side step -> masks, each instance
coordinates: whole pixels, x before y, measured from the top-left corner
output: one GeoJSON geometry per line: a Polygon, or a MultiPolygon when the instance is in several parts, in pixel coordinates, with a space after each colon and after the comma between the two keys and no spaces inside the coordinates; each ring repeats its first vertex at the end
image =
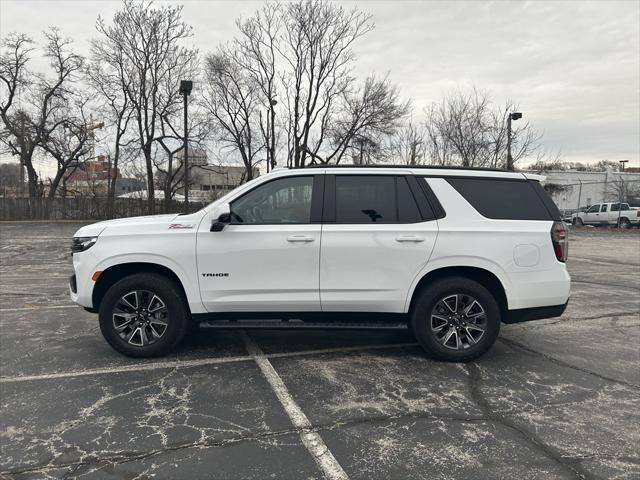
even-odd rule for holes
{"type": "Polygon", "coordinates": [[[200,326],[204,328],[223,329],[293,329],[316,330],[371,330],[396,331],[408,330],[406,323],[400,322],[391,322],[387,323],[377,322],[323,322],[317,321],[309,322],[305,322],[301,320],[263,320],[209,320],[201,322],[200,326]]]}

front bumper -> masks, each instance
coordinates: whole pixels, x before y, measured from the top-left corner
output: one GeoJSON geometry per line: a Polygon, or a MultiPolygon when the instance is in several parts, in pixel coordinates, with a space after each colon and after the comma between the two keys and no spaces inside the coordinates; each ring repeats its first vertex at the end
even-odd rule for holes
{"type": "Polygon", "coordinates": [[[564,313],[569,302],[569,299],[565,304],[558,305],[518,309],[514,310],[508,310],[503,319],[503,323],[508,324],[516,323],[559,317],[564,313]]]}
{"type": "Polygon", "coordinates": [[[94,271],[97,260],[89,248],[87,251],[73,254],[73,265],[74,273],[69,280],[69,292],[71,300],[83,307],[88,308],[92,308],[92,296],[94,283],[91,277],[94,271]]]}

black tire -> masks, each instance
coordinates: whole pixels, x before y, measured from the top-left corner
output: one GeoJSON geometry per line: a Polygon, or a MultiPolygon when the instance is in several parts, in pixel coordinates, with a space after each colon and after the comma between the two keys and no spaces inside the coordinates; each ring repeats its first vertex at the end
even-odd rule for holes
{"type": "Polygon", "coordinates": [[[578,217],[574,219],[574,225],[579,226],[579,227],[584,226],[584,223],[582,219],[578,217]]]}
{"type": "MultiPolygon", "coordinates": [[[[477,282],[463,277],[447,277],[425,287],[419,292],[411,312],[411,323],[413,331],[418,341],[430,357],[437,360],[455,362],[466,362],[476,359],[490,349],[498,337],[501,321],[501,311],[495,298],[486,288],[477,282]],[[480,308],[485,312],[478,319],[472,322],[483,321],[484,334],[477,337],[476,343],[471,344],[467,335],[464,331],[460,333],[454,332],[456,344],[460,344],[461,348],[457,349],[443,345],[432,328],[432,321],[439,322],[438,318],[431,320],[434,309],[443,307],[440,300],[459,294],[461,304],[467,298],[467,304],[473,303],[468,299],[475,299],[480,308]]],[[[471,328],[472,321],[466,318],[449,321],[465,323],[460,329],[471,328]]],[[[458,323],[444,324],[447,331],[458,328],[458,323]]],[[[446,331],[442,336],[446,338],[446,331]]]]}
{"type": "Polygon", "coordinates": [[[170,279],[162,275],[151,273],[141,273],[128,276],[115,283],[106,293],[100,305],[99,314],[99,322],[101,331],[104,337],[113,348],[124,355],[137,358],[162,356],[173,350],[185,335],[189,327],[190,317],[187,302],[179,286],[170,279]],[[146,345],[134,345],[130,343],[117,332],[114,320],[114,310],[121,298],[135,291],[144,291],[157,296],[163,303],[166,308],[166,326],[159,338],[154,338],[153,343],[146,345]]]}
{"type": "Polygon", "coordinates": [[[631,227],[631,224],[628,218],[622,217],[618,222],[618,227],[621,228],[626,229],[631,227]]]}

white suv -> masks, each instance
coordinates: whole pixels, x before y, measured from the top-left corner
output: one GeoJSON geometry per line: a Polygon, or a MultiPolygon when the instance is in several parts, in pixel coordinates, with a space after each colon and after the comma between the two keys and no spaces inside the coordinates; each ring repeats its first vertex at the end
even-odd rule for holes
{"type": "Polygon", "coordinates": [[[503,171],[396,167],[328,167],[278,170],[244,184],[202,210],[188,215],[164,215],[113,220],[82,227],[74,236],[72,246],[75,275],[70,278],[71,299],[99,316],[100,329],[108,342],[122,354],[139,357],[165,355],[200,321],[266,318],[336,321],[406,320],[420,343],[432,358],[466,362],[486,352],[496,340],[501,324],[560,316],[565,309],[571,288],[566,266],[568,235],[557,208],[538,182],[544,177],[503,171]]]}

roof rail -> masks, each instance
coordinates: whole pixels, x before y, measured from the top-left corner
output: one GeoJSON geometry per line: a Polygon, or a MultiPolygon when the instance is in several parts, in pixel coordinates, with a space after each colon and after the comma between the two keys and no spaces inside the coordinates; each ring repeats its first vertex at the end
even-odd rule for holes
{"type": "Polygon", "coordinates": [[[372,165],[357,165],[341,164],[337,165],[329,164],[314,164],[303,167],[289,167],[292,169],[327,168],[388,168],[411,169],[422,169],[465,170],[491,171],[496,172],[504,172],[515,173],[507,170],[498,168],[478,167],[449,166],[427,165],[415,165],[417,166],[389,164],[391,165],[382,164],[372,165]]]}

